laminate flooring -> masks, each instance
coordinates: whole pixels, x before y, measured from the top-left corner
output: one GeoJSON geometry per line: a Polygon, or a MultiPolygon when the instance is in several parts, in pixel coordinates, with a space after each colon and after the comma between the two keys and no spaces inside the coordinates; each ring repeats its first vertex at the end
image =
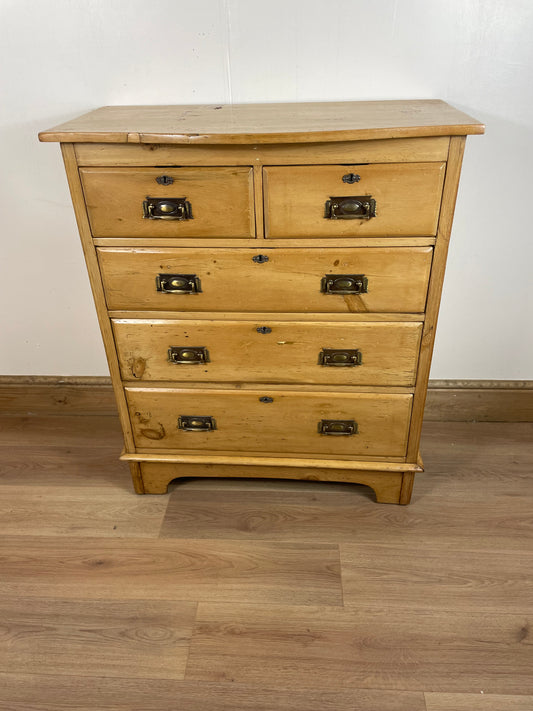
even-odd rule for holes
{"type": "Polygon", "coordinates": [[[533,711],[533,545],[533,423],[426,423],[422,449],[427,472],[416,477],[412,503],[406,507],[375,504],[371,490],[361,486],[309,482],[188,479],[171,485],[169,496],[137,496],[132,491],[128,467],[116,460],[122,444],[118,421],[113,416],[60,416],[0,417],[0,710],[9,711],[533,711]]]}

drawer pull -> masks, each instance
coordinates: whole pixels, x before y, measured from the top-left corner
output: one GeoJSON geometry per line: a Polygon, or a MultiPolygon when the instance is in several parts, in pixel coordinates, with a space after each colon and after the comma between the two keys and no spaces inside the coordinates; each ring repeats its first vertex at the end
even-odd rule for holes
{"type": "Polygon", "coordinates": [[[194,274],[159,274],[156,278],[156,285],[157,291],[164,293],[177,294],[194,294],[202,292],[200,279],[194,274]]]}
{"type": "Polygon", "coordinates": [[[324,217],[327,219],[359,219],[368,220],[376,216],[376,201],[370,196],[348,196],[346,197],[331,197],[325,204],[325,213],[324,217]]]}
{"type": "Polygon", "coordinates": [[[210,362],[208,350],[204,347],[179,347],[171,346],[168,350],[169,361],[174,364],[201,364],[210,362]]]}
{"type": "Polygon", "coordinates": [[[358,424],[353,420],[321,420],[318,424],[318,431],[320,434],[336,436],[350,436],[358,433],[358,424]]]}
{"type": "Polygon", "coordinates": [[[356,349],[322,349],[319,355],[318,363],[323,366],[340,367],[354,367],[362,364],[362,354],[360,350],[356,349]]]}
{"type": "Polygon", "coordinates": [[[143,218],[148,219],[175,220],[186,220],[193,219],[191,203],[184,198],[157,198],[147,196],[145,201],[143,201],[143,218]]]}
{"type": "Polygon", "coordinates": [[[256,263],[265,263],[269,261],[269,257],[266,255],[260,254],[252,257],[252,261],[256,263]]]}
{"type": "Polygon", "coordinates": [[[271,397],[267,396],[263,396],[259,398],[259,401],[262,403],[271,403],[275,400],[271,397]]]}
{"type": "Polygon", "coordinates": [[[328,294],[360,294],[368,292],[368,279],[362,274],[327,274],[322,278],[321,285],[321,292],[328,294]]]}
{"type": "Polygon", "coordinates": [[[261,334],[268,334],[272,332],[272,328],[271,328],[267,326],[256,327],[256,331],[261,334]]]}
{"type": "Polygon", "coordinates": [[[186,431],[199,431],[203,432],[217,430],[215,418],[208,416],[182,416],[184,415],[178,417],[178,429],[186,431]]]}

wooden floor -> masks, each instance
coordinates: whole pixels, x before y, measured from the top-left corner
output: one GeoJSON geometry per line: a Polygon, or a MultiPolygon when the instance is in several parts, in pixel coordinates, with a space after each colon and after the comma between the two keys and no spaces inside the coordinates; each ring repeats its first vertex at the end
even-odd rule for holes
{"type": "Polygon", "coordinates": [[[10,417],[0,419],[0,709],[12,711],[479,711],[533,711],[533,647],[529,619],[533,611],[533,424],[430,422],[425,426],[423,450],[427,473],[417,477],[411,506],[376,505],[370,490],[360,486],[293,482],[193,480],[173,485],[170,496],[133,495],[127,468],[116,460],[121,444],[118,422],[111,416],[10,417]]]}

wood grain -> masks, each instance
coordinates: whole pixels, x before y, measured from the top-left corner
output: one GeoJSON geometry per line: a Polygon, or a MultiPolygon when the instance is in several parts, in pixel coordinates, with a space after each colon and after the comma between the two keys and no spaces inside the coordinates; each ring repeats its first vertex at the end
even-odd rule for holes
{"type": "Polygon", "coordinates": [[[444,175],[446,163],[427,163],[355,165],[328,166],[324,165],[302,166],[269,166],[264,168],[265,237],[293,237],[388,236],[424,236],[436,234],[444,175]],[[376,201],[376,216],[369,219],[325,219],[325,203],[333,196],[370,196],[376,201]],[[360,181],[354,184],[345,184],[343,176],[350,173],[358,174],[360,181]]]}
{"type": "Polygon", "coordinates": [[[166,509],[167,503],[163,498],[151,497],[145,501],[140,499],[130,490],[115,490],[113,497],[109,497],[109,489],[97,489],[80,486],[64,486],[35,485],[30,488],[22,477],[19,484],[3,488],[0,500],[0,535],[21,534],[42,536],[111,537],[157,538],[166,509]]]}
{"type": "Polygon", "coordinates": [[[183,679],[187,658],[188,644],[194,622],[196,606],[194,602],[112,601],[68,600],[39,598],[3,597],[0,601],[0,614],[2,621],[2,634],[0,638],[0,669],[5,673],[31,673],[102,677],[166,678],[183,679]]]}
{"type": "MultiPolygon", "coordinates": [[[[403,471],[403,462],[398,468],[398,472],[369,470],[362,468],[343,469],[323,468],[301,466],[295,467],[238,465],[228,457],[229,463],[201,464],[194,462],[186,464],[166,463],[141,460],[140,465],[143,482],[146,493],[166,494],[170,483],[177,478],[203,477],[216,478],[224,477],[233,478],[296,479],[320,481],[353,482],[370,487],[378,503],[409,503],[400,501],[404,479],[408,475],[403,471]]],[[[359,467],[364,467],[366,463],[360,463],[359,467]]],[[[143,454],[139,458],[148,456],[143,454]]]]}
{"type": "Polygon", "coordinates": [[[529,711],[533,694],[528,621],[531,616],[531,511],[533,503],[533,423],[425,423],[422,443],[428,471],[419,480],[411,507],[377,507],[366,488],[343,484],[290,481],[192,479],[173,486],[159,538],[144,536],[110,537],[105,528],[115,513],[128,526],[129,497],[148,515],[153,497],[134,497],[124,474],[115,469],[103,473],[105,492],[87,481],[121,441],[116,418],[68,416],[0,419],[0,495],[9,531],[0,535],[0,710],[11,711],[174,711],[177,704],[192,711],[248,709],[300,711],[424,711],[423,691],[430,711],[529,711]],[[80,513],[81,534],[62,535],[80,513]],[[195,631],[187,669],[182,680],[192,627],[195,631]],[[197,600],[203,601],[197,623],[193,618],[197,600]],[[90,537],[90,511],[94,520],[94,536],[90,537]]]}
{"type": "Polygon", "coordinates": [[[418,455],[427,386],[431,364],[447,256],[458,188],[465,143],[465,137],[453,137],[450,141],[450,147],[442,198],[442,204],[430,279],[426,307],[426,315],[419,357],[419,364],[417,374],[416,392],[414,398],[408,447],[408,458],[413,459],[418,455]]]}
{"type": "Polygon", "coordinates": [[[118,418],[111,416],[78,417],[76,416],[66,417],[62,415],[49,415],[45,417],[37,417],[30,415],[14,415],[2,417],[2,426],[0,430],[0,446],[9,445],[19,445],[23,442],[27,445],[37,445],[45,447],[55,447],[64,445],[67,440],[71,447],[94,445],[98,442],[98,447],[116,446],[121,444],[121,430],[118,418]]]}
{"type": "Polygon", "coordinates": [[[145,449],[189,450],[204,454],[215,451],[234,450],[243,454],[261,451],[271,451],[305,455],[317,454],[383,456],[404,457],[412,396],[408,394],[377,394],[359,393],[270,391],[267,386],[259,392],[245,392],[237,390],[188,390],[184,388],[144,388],[127,386],[125,390],[137,447],[145,449]],[[319,433],[318,426],[323,419],[338,420],[352,420],[358,424],[358,432],[350,436],[327,436],[319,433]],[[214,418],[217,428],[210,431],[188,431],[178,428],[178,418],[183,416],[208,416],[214,418]],[[265,403],[260,397],[270,398],[265,403]]]}
{"type": "Polygon", "coordinates": [[[364,101],[352,102],[320,102],[273,104],[150,106],[110,106],[101,108],[39,134],[40,141],[115,143],[247,144],[252,143],[306,143],[320,141],[365,140],[374,139],[475,134],[484,133],[484,125],[442,101],[432,99],[426,100],[364,101]]]}
{"type": "Polygon", "coordinates": [[[504,613],[533,614],[532,574],[533,570],[533,534],[524,531],[524,550],[502,552],[495,556],[495,550],[468,550],[468,544],[461,550],[436,542],[394,546],[390,544],[348,543],[341,545],[341,563],[343,574],[344,605],[382,606],[395,605],[404,608],[504,613]],[[528,551],[526,541],[530,544],[528,551]]]}
{"type": "MultiPolygon", "coordinates": [[[[231,683],[192,682],[161,679],[141,679],[93,678],[74,676],[54,676],[23,674],[0,674],[0,684],[3,688],[4,704],[0,699],[0,709],[6,711],[89,711],[176,711],[177,707],[192,711],[426,711],[423,694],[419,692],[402,692],[370,689],[334,690],[315,689],[310,682],[310,688],[303,690],[260,685],[254,686],[231,683]]],[[[515,711],[522,711],[522,706],[515,711]]]]}
{"type": "Polygon", "coordinates": [[[241,312],[300,312],[329,313],[386,312],[423,313],[433,251],[431,247],[365,248],[312,248],[300,251],[286,248],[264,251],[262,246],[255,249],[199,249],[97,248],[106,293],[107,305],[110,310],[134,310],[143,309],[168,311],[241,312]],[[321,293],[322,278],[327,274],[362,274],[368,276],[368,293],[343,295],[321,293]],[[156,278],[159,273],[194,274],[200,279],[202,292],[193,294],[169,294],[156,291],[156,278]],[[252,258],[263,253],[269,258],[268,262],[254,263],[252,258]]]}
{"type": "Polygon", "coordinates": [[[7,595],[77,599],[152,600],[190,601],[215,600],[239,603],[252,602],[275,604],[290,602],[298,605],[319,604],[337,606],[342,604],[338,547],[332,544],[315,544],[224,541],[125,539],[31,536],[27,526],[24,536],[11,536],[0,541],[0,557],[2,564],[0,592],[7,595]]]}
{"type": "Polygon", "coordinates": [[[228,604],[199,604],[196,624],[190,648],[186,679],[202,681],[232,681],[240,683],[275,683],[304,689],[310,679],[324,688],[362,687],[407,690],[474,692],[484,689],[486,693],[529,694],[533,693],[533,647],[528,642],[528,621],[524,615],[446,611],[396,608],[395,615],[388,606],[367,608],[363,605],[340,608],[280,606],[267,608],[256,605],[243,605],[236,609],[228,604]]]}
{"type": "Polygon", "coordinates": [[[422,323],[382,323],[346,324],[290,321],[220,321],[213,319],[191,321],[151,319],[147,320],[113,319],[113,327],[122,376],[125,381],[239,381],[270,383],[315,383],[367,385],[393,385],[408,386],[414,384],[422,323]],[[319,356],[324,348],[335,349],[357,349],[361,354],[361,365],[350,367],[330,367],[319,364],[319,356]],[[210,362],[197,364],[175,364],[169,358],[169,347],[201,347],[207,349],[210,362]],[[271,330],[267,334],[257,331],[266,325],[271,330]]]}
{"type": "Polygon", "coordinates": [[[530,711],[533,707],[533,696],[488,694],[481,690],[476,694],[425,693],[425,699],[427,711],[530,711]]]}
{"type": "Polygon", "coordinates": [[[217,145],[151,144],[109,144],[79,143],[75,145],[77,159],[80,166],[128,166],[225,165],[253,165],[259,167],[264,164],[276,165],[281,164],[375,163],[445,161],[447,157],[449,140],[447,136],[438,137],[372,140],[352,142],[337,141],[328,143],[299,144],[217,145]]]}
{"type": "MultiPolygon", "coordinates": [[[[363,545],[382,544],[418,550],[422,540],[448,562],[456,549],[464,549],[476,563],[474,551],[500,551],[519,552],[530,550],[533,536],[530,512],[533,501],[533,483],[530,476],[532,461],[530,439],[533,432],[530,426],[513,450],[498,456],[496,446],[488,450],[484,459],[480,453],[489,434],[470,447],[466,444],[454,455],[452,433],[436,423],[423,441],[424,449],[436,448],[434,454],[426,459],[426,473],[417,475],[419,481],[411,508],[375,507],[370,491],[352,484],[295,483],[295,490],[286,482],[206,481],[177,483],[171,495],[161,532],[162,536],[191,535],[244,540],[289,540],[357,543],[363,545]],[[491,468],[489,462],[496,457],[498,462],[491,468]],[[437,445],[447,439],[448,447],[437,445]]],[[[509,564],[501,564],[502,571],[509,570],[509,564]]],[[[516,556],[510,555],[510,560],[517,561],[516,556]]]]}
{"type": "Polygon", "coordinates": [[[121,444],[120,434],[117,434],[116,442],[110,446],[95,447],[89,444],[85,446],[5,445],[1,447],[0,485],[51,486],[113,487],[131,491],[131,483],[127,465],[117,458],[117,450],[121,444]]]}
{"type": "Polygon", "coordinates": [[[252,169],[248,167],[174,168],[122,168],[83,168],[79,171],[83,185],[92,234],[97,237],[190,237],[195,236],[248,238],[255,235],[253,180],[252,169]],[[191,203],[193,219],[188,220],[156,220],[143,218],[143,202],[148,196],[158,198],[185,198],[191,203]],[[155,180],[163,174],[174,181],[169,185],[160,185],[155,180]]]}

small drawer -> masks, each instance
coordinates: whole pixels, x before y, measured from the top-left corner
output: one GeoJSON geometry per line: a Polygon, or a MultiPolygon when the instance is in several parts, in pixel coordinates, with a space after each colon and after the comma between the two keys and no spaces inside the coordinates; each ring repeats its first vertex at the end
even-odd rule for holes
{"type": "Polygon", "coordinates": [[[418,163],[321,166],[270,166],[264,168],[265,194],[265,233],[267,237],[311,237],[428,236],[436,234],[446,164],[442,162],[418,163]]]}
{"type": "Polygon", "coordinates": [[[349,385],[385,385],[414,386],[422,324],[414,322],[386,323],[333,323],[268,321],[156,320],[112,319],[122,377],[125,381],[228,382],[244,381],[250,382],[328,384],[349,385]]]}
{"type": "Polygon", "coordinates": [[[247,167],[191,168],[166,168],[82,168],[80,171],[92,233],[96,237],[234,237],[249,238],[255,236],[253,197],[253,170],[247,167]]]}
{"type": "Polygon", "coordinates": [[[278,453],[400,457],[405,455],[412,398],[411,394],[357,394],[277,391],[265,389],[256,391],[127,388],[126,392],[136,446],[141,450],[163,449],[167,450],[238,451],[252,453],[278,453]]]}
{"type": "Polygon", "coordinates": [[[309,312],[322,313],[389,312],[420,313],[424,312],[432,255],[432,247],[267,249],[264,245],[256,250],[244,249],[201,249],[98,248],[99,261],[109,310],[120,310],[260,312],[309,312]]]}

